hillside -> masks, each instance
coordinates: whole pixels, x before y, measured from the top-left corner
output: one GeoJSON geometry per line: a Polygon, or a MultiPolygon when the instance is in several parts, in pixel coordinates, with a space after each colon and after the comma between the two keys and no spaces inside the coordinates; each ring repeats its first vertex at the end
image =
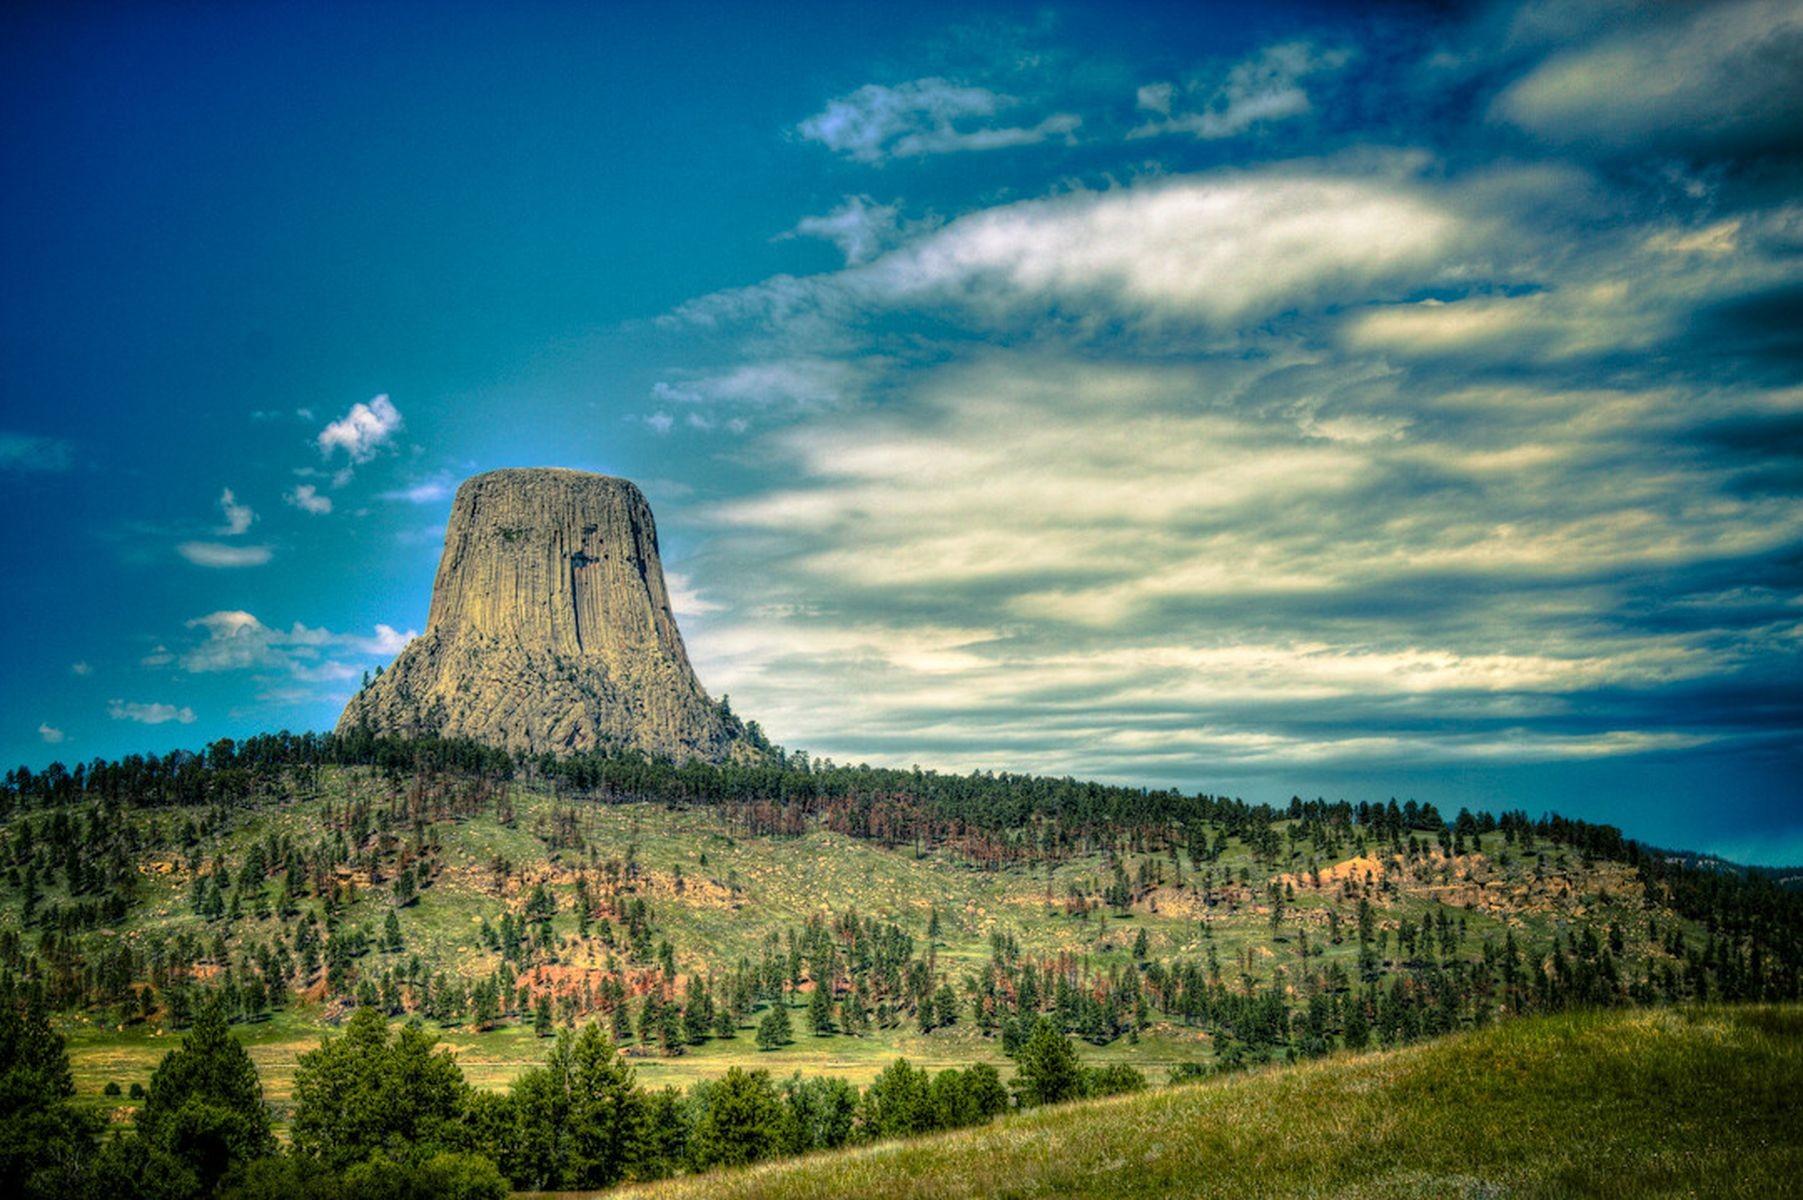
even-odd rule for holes
{"type": "Polygon", "coordinates": [[[1348,1056],[1130,1096],[1079,1103],[1004,1117],[986,1127],[609,1193],[644,1200],[818,1200],[853,1195],[942,1200],[958,1197],[1363,1197],[1769,1197],[1793,1193],[1803,1168],[1803,1132],[1795,1101],[1803,1085],[1803,1012],[1797,1006],[1574,1014],[1525,1019],[1411,1048],[1348,1056]]]}
{"type": "Polygon", "coordinates": [[[1397,1044],[1513,1015],[1584,1005],[1797,997],[1797,897],[1748,879],[1643,858],[1612,829],[1550,819],[1296,801],[1286,808],[1025,776],[942,776],[787,760],[759,767],[662,766],[637,759],[512,760],[457,743],[359,743],[308,737],[9,778],[0,800],[0,973],[43,998],[68,1040],[80,1096],[129,1120],[132,1105],[101,1093],[143,1082],[201,1002],[223,1000],[282,1120],[295,1059],[359,1004],[427,1021],[478,1087],[500,1088],[542,1055],[554,1028],[592,1019],[605,1023],[652,1087],[715,1077],[734,1064],[834,1075],[863,1085],[898,1054],[928,1068],[1005,1061],[1012,1039],[1040,1012],[1080,1039],[1090,1065],[1129,1064],[1150,1075],[1324,1054],[1340,1045],[1397,1044]],[[778,1010],[790,1016],[791,1037],[761,1046],[753,1032],[778,1010]]]}

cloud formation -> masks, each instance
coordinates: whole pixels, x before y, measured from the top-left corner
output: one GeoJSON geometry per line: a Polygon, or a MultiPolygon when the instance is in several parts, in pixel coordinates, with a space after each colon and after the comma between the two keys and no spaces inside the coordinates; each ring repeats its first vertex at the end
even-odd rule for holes
{"type": "Polygon", "coordinates": [[[985,88],[955,84],[943,78],[928,77],[892,86],[869,84],[829,102],[824,110],[800,123],[799,134],[855,161],[874,163],[888,159],[1029,145],[1060,137],[1069,138],[1082,123],[1079,115],[1056,112],[1029,126],[1001,126],[989,123],[1003,110],[1016,106],[1016,100],[985,88]]]}
{"type": "Polygon", "coordinates": [[[73,462],[72,446],[61,439],[0,430],[0,471],[19,472],[59,472],[68,470],[73,462]]]}
{"type": "MultiPolygon", "coordinates": [[[[1464,166],[1427,152],[1356,149],[1301,161],[1136,177],[973,209],[931,229],[881,224],[882,242],[862,241],[864,208],[848,205],[818,232],[849,237],[843,270],[772,279],[684,304],[673,320],[741,341],[744,363],[659,390],[664,401],[720,401],[735,374],[800,360],[854,384],[750,439],[764,484],[687,513],[710,538],[692,569],[720,582],[687,627],[700,669],[784,738],[839,754],[1201,782],[1273,772],[1625,760],[1686,753],[1755,754],[1782,744],[1803,703],[1783,678],[1803,666],[1803,469],[1799,342],[1781,331],[1803,308],[1803,222],[1787,198],[1728,202],[1724,190],[1658,174],[1644,193],[1575,158],[1464,166]]],[[[1290,42],[1189,89],[1149,85],[1138,97],[1154,131],[1218,138],[1311,110],[1304,77],[1351,61],[1290,42]]],[[[1540,56],[1601,52],[1611,34],[1589,31],[1540,56]]]]}
{"type": "Polygon", "coordinates": [[[64,731],[50,725],[46,722],[38,725],[37,732],[43,744],[54,745],[62,743],[65,739],[64,731]]]}
{"type": "Polygon", "coordinates": [[[899,206],[878,204],[867,196],[848,196],[842,204],[825,214],[802,218],[791,232],[791,236],[815,237],[829,241],[839,248],[849,266],[868,260],[897,241],[903,231],[899,206]]]}
{"type": "Polygon", "coordinates": [[[181,542],[176,548],[178,554],[192,564],[210,568],[237,568],[265,565],[272,559],[272,549],[267,545],[248,545],[201,541],[181,542]]]}
{"type": "Polygon", "coordinates": [[[1344,50],[1322,51],[1307,42],[1288,42],[1268,47],[1231,67],[1219,82],[1202,89],[1193,84],[1182,90],[1168,81],[1140,86],[1136,96],[1137,107],[1149,118],[1129,133],[1131,139],[1183,132],[1205,140],[1237,136],[1265,123],[1297,117],[1310,112],[1311,100],[1302,83],[1309,75],[1343,66],[1349,57],[1344,50]]]}
{"type": "Polygon", "coordinates": [[[342,450],[352,464],[363,464],[373,459],[380,449],[390,443],[403,424],[403,416],[384,393],[365,403],[355,403],[346,415],[328,424],[318,435],[317,444],[323,457],[331,458],[335,451],[342,450]]]}
{"type": "Polygon", "coordinates": [[[248,506],[238,502],[231,488],[227,487],[222,492],[219,503],[224,523],[213,531],[219,536],[236,536],[246,532],[256,518],[253,510],[248,506]]]}
{"type": "MultiPolygon", "coordinates": [[[[411,630],[403,634],[386,624],[377,624],[372,636],[337,634],[323,628],[311,628],[297,621],[286,630],[272,629],[246,610],[221,610],[187,621],[187,628],[205,633],[204,639],[179,656],[179,666],[190,674],[250,669],[315,669],[331,654],[347,654],[358,658],[389,659],[418,634],[411,630]]],[[[342,670],[355,672],[346,664],[342,670]]]]}
{"type": "Polygon", "coordinates": [[[1404,178],[1361,178],[1319,170],[1273,168],[1153,180],[1102,191],[1082,191],[972,212],[867,263],[823,276],[774,278],[756,286],[697,299],[678,310],[681,318],[705,324],[757,321],[772,329],[813,322],[855,324],[881,312],[923,308],[953,310],[986,322],[1161,331],[1234,328],[1286,311],[1391,295],[1470,269],[1453,258],[1456,251],[1483,248],[1469,222],[1441,196],[1404,178]]]}
{"type": "Polygon", "coordinates": [[[1635,20],[1610,20],[1598,36],[1545,58],[1499,95],[1495,109],[1501,116],[1549,140],[1619,150],[1653,147],[1712,156],[1803,145],[1803,10],[1787,0],[1745,0],[1727,3],[1641,7],[1635,20]]]}
{"type": "Polygon", "coordinates": [[[440,477],[415,483],[403,488],[386,491],[380,494],[382,499],[393,501],[401,501],[418,505],[435,504],[450,498],[453,493],[453,485],[449,479],[440,477]]]}
{"type": "Polygon", "coordinates": [[[115,720],[122,720],[151,725],[159,725],[171,722],[191,725],[196,719],[196,713],[191,707],[155,702],[149,703],[131,702],[115,699],[109,702],[108,715],[115,720]]]}
{"type": "Polygon", "coordinates": [[[326,515],[333,511],[333,500],[328,496],[321,494],[315,485],[303,483],[284,495],[286,502],[302,511],[315,515],[326,515]]]}

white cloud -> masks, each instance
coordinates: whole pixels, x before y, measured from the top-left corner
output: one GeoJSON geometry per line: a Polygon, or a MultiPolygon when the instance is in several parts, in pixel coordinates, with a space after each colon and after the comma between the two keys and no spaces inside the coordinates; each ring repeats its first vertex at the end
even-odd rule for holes
{"type": "Polygon", "coordinates": [[[47,723],[40,723],[37,732],[44,743],[53,745],[62,743],[65,739],[65,734],[63,730],[51,726],[47,723]]]}
{"type": "Polygon", "coordinates": [[[1070,137],[1081,124],[1081,117],[1066,113],[1051,114],[1032,126],[995,126],[986,122],[1017,102],[1012,99],[981,87],[958,85],[937,77],[920,79],[893,86],[867,85],[828,103],[826,109],[799,124],[798,133],[856,161],[878,162],[884,159],[1035,144],[1056,137],[1070,137]]]}
{"type": "Polygon", "coordinates": [[[704,598],[686,575],[672,570],[666,570],[665,575],[666,588],[672,611],[679,617],[702,616],[722,610],[723,606],[704,598]]]}
{"type": "Polygon", "coordinates": [[[196,718],[194,710],[187,706],[178,707],[167,703],[151,703],[129,702],[116,699],[109,702],[109,716],[116,720],[127,720],[143,724],[158,725],[173,721],[183,724],[193,723],[196,718]]]}
{"type": "Polygon", "coordinates": [[[196,565],[212,568],[232,568],[265,565],[272,557],[271,547],[265,545],[238,545],[199,541],[187,541],[175,547],[182,558],[196,565]]]}
{"type": "Polygon", "coordinates": [[[320,493],[314,484],[301,484],[285,495],[285,500],[291,505],[311,514],[318,515],[329,514],[333,509],[333,502],[331,498],[320,493]]]}
{"type": "Polygon", "coordinates": [[[248,506],[238,502],[231,488],[227,487],[223,491],[218,502],[224,519],[224,524],[214,530],[216,534],[222,536],[237,536],[245,532],[256,519],[254,511],[248,506]]]}
{"type": "Polygon", "coordinates": [[[4,431],[0,431],[0,471],[37,472],[59,472],[69,469],[73,461],[72,446],[61,439],[4,431]]]}
{"type": "Polygon", "coordinates": [[[375,635],[367,638],[347,636],[346,643],[364,654],[376,657],[391,657],[397,654],[412,640],[418,636],[417,631],[411,629],[402,634],[390,626],[378,623],[375,627],[375,635]]]}
{"type": "Polygon", "coordinates": [[[316,680],[344,677],[342,671],[354,669],[330,656],[347,654],[354,658],[390,658],[418,634],[412,629],[403,634],[386,624],[377,624],[373,636],[336,633],[296,622],[286,630],[270,628],[251,613],[240,610],[222,610],[188,621],[187,628],[204,631],[206,638],[180,656],[180,666],[191,674],[250,669],[285,670],[298,677],[316,680]]]}
{"type": "Polygon", "coordinates": [[[70,665],[71,674],[81,677],[86,677],[92,673],[92,668],[90,664],[85,661],[78,661],[70,665]]]}
{"type": "Polygon", "coordinates": [[[1391,295],[1475,267],[1469,253],[1483,246],[1478,225],[1442,194],[1400,178],[1364,178],[1292,167],[1149,180],[1132,186],[1020,202],[968,214],[864,265],[809,278],[778,277],[752,287],[702,298],[678,309],[678,318],[703,323],[754,321],[773,329],[814,319],[846,325],[883,309],[950,307],[990,324],[1021,320],[1040,330],[1071,324],[1105,329],[1231,329],[1288,310],[1391,295]]]}
{"type": "Polygon", "coordinates": [[[205,629],[208,640],[181,656],[182,669],[196,673],[276,665],[278,660],[274,649],[284,639],[282,634],[265,626],[253,615],[244,611],[219,611],[186,622],[189,629],[205,629]]]}
{"type": "Polygon", "coordinates": [[[367,403],[355,403],[345,416],[328,424],[318,436],[317,441],[321,454],[329,458],[335,450],[342,449],[353,464],[369,462],[382,447],[390,442],[403,423],[402,416],[385,393],[375,397],[367,403]]]}
{"type": "Polygon", "coordinates": [[[666,412],[658,411],[645,417],[644,422],[655,434],[664,435],[669,433],[674,424],[674,418],[666,412]]]}
{"type": "Polygon", "coordinates": [[[1181,112],[1174,107],[1178,89],[1167,81],[1139,87],[1136,97],[1138,107],[1155,118],[1128,134],[1137,138],[1172,133],[1187,133],[1206,140],[1236,136],[1260,124],[1300,116],[1310,111],[1311,101],[1301,82],[1311,74],[1339,67],[1348,59],[1344,51],[1323,52],[1308,43],[1294,42],[1271,46],[1230,68],[1225,77],[1204,96],[1200,108],[1181,112]]]}

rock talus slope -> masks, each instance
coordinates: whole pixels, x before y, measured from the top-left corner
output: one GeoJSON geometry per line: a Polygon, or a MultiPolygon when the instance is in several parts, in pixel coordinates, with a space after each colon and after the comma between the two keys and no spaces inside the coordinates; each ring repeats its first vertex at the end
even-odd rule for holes
{"type": "Polygon", "coordinates": [[[515,751],[561,753],[628,747],[675,758],[720,761],[752,753],[740,726],[707,696],[693,672],[668,600],[651,509],[639,489],[629,481],[569,469],[504,469],[469,478],[456,494],[432,597],[427,629],[347,705],[337,728],[343,733],[364,725],[379,733],[466,737],[515,751]]]}

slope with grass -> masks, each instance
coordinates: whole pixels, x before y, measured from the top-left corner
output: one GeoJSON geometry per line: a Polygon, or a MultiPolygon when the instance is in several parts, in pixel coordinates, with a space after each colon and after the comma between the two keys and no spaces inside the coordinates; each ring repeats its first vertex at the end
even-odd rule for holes
{"type": "Polygon", "coordinates": [[[829,1074],[864,1085],[899,1054],[929,1069],[1004,1061],[1004,1050],[1039,1013],[1081,1039],[1088,1066],[1134,1066],[1153,1078],[1424,1038],[1528,1011],[1721,999],[1794,1000],[1803,994],[1803,905],[1770,883],[1648,859],[1613,829],[1516,813],[1439,815],[1429,807],[1294,801],[1285,807],[1028,776],[953,776],[812,763],[800,753],[753,769],[600,757],[522,762],[469,743],[273,736],[192,754],[8,775],[0,789],[0,973],[41,999],[67,1038],[80,1100],[129,1122],[132,1096],[202,1003],[221,1003],[243,1038],[284,1121],[295,1060],[360,1005],[427,1022],[479,1088],[499,1089],[542,1058],[555,1026],[603,1021],[654,1088],[719,1077],[733,1065],[829,1074]],[[752,1036],[786,1008],[793,1040],[752,1036]]]}
{"type": "MultiPolygon", "coordinates": [[[[353,858],[331,893],[299,896],[293,910],[316,913],[376,944],[353,962],[353,979],[422,971],[476,981],[495,972],[501,956],[483,936],[542,884],[556,906],[531,976],[561,990],[591,978],[654,975],[655,966],[579,930],[576,880],[619,876],[618,896],[645,902],[680,974],[666,986],[677,997],[690,973],[714,978],[776,945],[808,920],[854,912],[899,926],[966,1005],[968,982],[989,968],[997,935],[1012,939],[1022,957],[1092,973],[1134,972],[1137,939],[1153,961],[1211,963],[1218,977],[1242,989],[1286,987],[1299,1005],[1328,971],[1358,978],[1357,899],[1370,898],[1379,953],[1373,985],[1412,976],[1424,951],[1403,951],[1399,935],[1437,918],[1455,923],[1457,943],[1445,960],[1476,959],[1511,936],[1530,954],[1561,938],[1622,936],[1617,963],[1629,979],[1676,963],[1666,942],[1676,931],[1699,943],[1699,926],[1649,904],[1633,869],[1548,840],[1525,852],[1496,831],[1473,836],[1461,855],[1431,847],[1399,855],[1357,836],[1319,845],[1292,821],[1275,825],[1285,844],[1273,853],[1216,830],[1211,861],[1201,864],[1134,849],[1083,849],[1053,864],[978,870],[950,852],[886,846],[813,825],[789,836],[746,833],[714,806],[575,800],[540,784],[509,783],[482,805],[390,837],[381,827],[382,813],[418,784],[357,768],[329,768],[250,807],[177,806],[122,817],[140,827],[135,898],[124,918],[80,937],[94,955],[121,944],[144,948],[185,938],[203,949],[193,972],[203,981],[239,968],[252,947],[293,941],[295,921],[280,914],[281,873],[230,888],[232,912],[207,917],[190,902],[202,877],[232,881],[257,846],[337,839],[353,858]],[[389,888],[407,840],[428,839],[438,868],[413,902],[397,907],[389,888]],[[1101,903],[1112,878],[1138,878],[1156,868],[1165,882],[1135,887],[1119,906],[1101,903]],[[397,916],[404,949],[384,952],[378,940],[390,912],[397,916]],[[177,827],[200,831],[184,850],[170,844],[177,827]],[[358,806],[373,807],[377,821],[359,836],[358,806]],[[1285,896],[1273,920],[1273,885],[1285,896]]],[[[800,1034],[791,1046],[761,1053],[749,1033],[756,1015],[746,1014],[736,1038],[708,1038],[671,1057],[648,1045],[631,1047],[646,1083],[683,1085],[740,1066],[833,1073],[863,1085],[898,1054],[929,1068],[1004,1061],[997,1037],[981,1035],[968,1015],[928,1033],[904,1010],[855,1037],[809,1035],[803,1013],[811,978],[789,997],[800,1034]]],[[[79,1093],[100,1105],[105,1085],[145,1082],[179,1027],[160,1006],[147,1016],[107,1004],[65,1011],[58,1022],[69,1043],[79,1093]]],[[[344,1001],[326,996],[324,975],[292,977],[286,1005],[239,1028],[281,1114],[295,1059],[345,1016],[344,1001]]],[[[468,1013],[433,1023],[478,1087],[502,1087],[545,1053],[527,1012],[509,1005],[480,1031],[468,1013]]],[[[1213,1063],[1219,1048],[1207,1029],[1154,1011],[1143,1029],[1084,1049],[1091,1064],[1130,1063],[1161,1077],[1175,1063],[1213,1063]]],[[[33,936],[16,899],[0,906],[0,927],[33,936]]],[[[67,886],[45,872],[42,906],[70,902],[67,886]]],[[[403,988],[402,1011],[410,1011],[415,988],[403,988]]]]}
{"type": "Polygon", "coordinates": [[[1527,1018],[1407,1048],[1324,1059],[1124,1097],[1030,1111],[981,1128],[608,1193],[623,1200],[824,1200],[847,1196],[949,1200],[959,1197],[1357,1197],[1361,1198],[1770,1197],[1794,1194],[1803,1171],[1803,1008],[1789,1005],[1598,1012],[1527,1018]]]}

